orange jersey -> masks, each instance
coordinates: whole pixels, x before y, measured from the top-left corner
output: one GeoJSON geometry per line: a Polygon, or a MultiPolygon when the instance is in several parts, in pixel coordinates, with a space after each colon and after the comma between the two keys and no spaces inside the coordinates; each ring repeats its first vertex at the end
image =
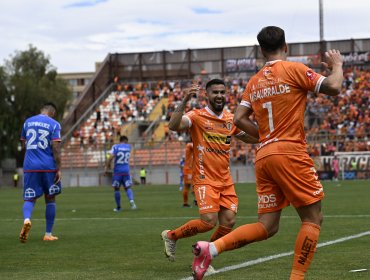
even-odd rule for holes
{"type": "Polygon", "coordinates": [[[193,152],[193,184],[206,184],[214,186],[224,186],[233,184],[231,173],[229,168],[230,154],[230,148],[231,136],[233,135],[244,134],[233,124],[233,115],[224,110],[222,114],[218,116],[211,111],[208,107],[202,109],[192,110],[185,115],[188,119],[190,123],[190,128],[189,128],[194,147],[193,152]]]}
{"type": "Polygon", "coordinates": [[[242,99],[241,105],[251,108],[254,112],[259,128],[259,140],[261,144],[257,153],[256,160],[271,154],[292,154],[301,153],[306,150],[306,145],[304,129],[304,116],[308,91],[318,92],[321,84],[325,77],[315,72],[301,63],[277,60],[268,62],[257,74],[252,77],[248,83],[242,99]]]}
{"type": "Polygon", "coordinates": [[[193,143],[187,143],[185,149],[185,157],[184,170],[184,174],[192,174],[193,155],[193,143]]]}

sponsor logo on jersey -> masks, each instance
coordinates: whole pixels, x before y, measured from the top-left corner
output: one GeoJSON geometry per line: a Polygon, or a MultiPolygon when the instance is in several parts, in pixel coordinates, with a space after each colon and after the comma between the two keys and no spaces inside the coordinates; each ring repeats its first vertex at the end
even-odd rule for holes
{"type": "Polygon", "coordinates": [[[313,192],[314,193],[312,194],[316,196],[323,192],[323,187],[321,187],[321,188],[313,192]]]}
{"type": "Polygon", "coordinates": [[[230,150],[225,150],[210,148],[206,147],[206,152],[208,152],[224,155],[228,155],[230,152],[230,150]]]}
{"type": "Polygon", "coordinates": [[[231,136],[216,133],[206,132],[204,134],[203,132],[203,137],[207,143],[208,142],[222,144],[230,144],[231,140],[231,136]]]}
{"type": "Polygon", "coordinates": [[[199,167],[200,177],[200,179],[204,179],[205,178],[204,161],[203,152],[204,154],[204,147],[198,144],[197,148],[198,150],[199,167]]]}
{"type": "Polygon", "coordinates": [[[258,198],[258,207],[259,209],[275,207],[277,206],[277,200],[275,194],[270,194],[268,195],[259,195],[258,198]]]}
{"type": "Polygon", "coordinates": [[[208,120],[206,120],[205,127],[204,125],[205,130],[213,130],[213,123],[208,120]]]}
{"type": "Polygon", "coordinates": [[[261,148],[270,143],[274,142],[278,142],[280,140],[277,138],[272,138],[274,139],[270,139],[262,143],[257,146],[257,150],[261,149],[261,148]]]}
{"type": "Polygon", "coordinates": [[[309,80],[313,81],[317,75],[317,74],[310,69],[306,71],[306,75],[309,80]]]}
{"type": "Polygon", "coordinates": [[[233,203],[233,205],[232,203],[230,207],[232,211],[237,212],[237,205],[233,203]]]}
{"type": "Polygon", "coordinates": [[[205,205],[207,206],[200,207],[199,210],[202,210],[211,209],[214,207],[211,205],[205,205]]]}
{"type": "Polygon", "coordinates": [[[227,130],[231,131],[231,130],[233,126],[232,122],[231,122],[227,121],[229,122],[223,123],[223,128],[226,128],[227,130]]]}
{"type": "Polygon", "coordinates": [[[265,68],[263,71],[263,75],[266,76],[270,75],[271,73],[270,69],[269,68],[265,68]]]}

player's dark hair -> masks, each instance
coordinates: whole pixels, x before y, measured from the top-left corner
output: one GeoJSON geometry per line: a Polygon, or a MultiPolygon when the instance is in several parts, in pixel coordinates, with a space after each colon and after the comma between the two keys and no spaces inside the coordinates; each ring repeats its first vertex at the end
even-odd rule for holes
{"type": "Polygon", "coordinates": [[[218,85],[220,84],[225,86],[225,82],[223,80],[219,79],[213,79],[209,81],[208,81],[206,85],[206,90],[213,85],[218,85]]]}
{"type": "Polygon", "coordinates": [[[46,102],[48,103],[44,103],[42,107],[42,110],[54,111],[55,114],[57,112],[57,108],[55,104],[52,102],[46,102]]]}
{"type": "Polygon", "coordinates": [[[285,34],[284,30],[276,26],[267,26],[262,29],[258,34],[257,39],[262,50],[269,52],[275,52],[280,49],[282,49],[285,45],[286,44],[285,39],[285,34]]]}
{"type": "Polygon", "coordinates": [[[123,141],[127,142],[128,141],[128,137],[124,135],[123,135],[121,136],[120,137],[120,142],[125,142],[123,141]]]}

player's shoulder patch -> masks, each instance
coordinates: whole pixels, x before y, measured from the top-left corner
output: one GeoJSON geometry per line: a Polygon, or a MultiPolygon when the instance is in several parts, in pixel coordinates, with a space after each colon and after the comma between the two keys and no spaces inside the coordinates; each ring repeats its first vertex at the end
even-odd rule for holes
{"type": "Polygon", "coordinates": [[[305,73],[306,77],[311,81],[312,81],[316,78],[317,74],[311,69],[307,69],[305,73]]]}

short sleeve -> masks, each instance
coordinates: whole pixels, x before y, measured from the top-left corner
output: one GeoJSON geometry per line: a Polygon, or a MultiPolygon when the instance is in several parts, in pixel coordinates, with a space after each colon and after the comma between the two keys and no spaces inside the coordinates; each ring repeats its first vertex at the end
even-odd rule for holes
{"type": "Polygon", "coordinates": [[[319,92],[321,84],[325,78],[326,77],[316,72],[305,65],[301,63],[293,63],[292,66],[287,69],[286,69],[289,76],[295,77],[294,78],[297,84],[296,86],[301,88],[305,90],[305,91],[309,91],[317,93],[319,92]]]}
{"type": "Polygon", "coordinates": [[[55,141],[60,141],[61,139],[61,127],[59,123],[56,123],[54,126],[54,128],[52,132],[52,140],[55,141]]]}

